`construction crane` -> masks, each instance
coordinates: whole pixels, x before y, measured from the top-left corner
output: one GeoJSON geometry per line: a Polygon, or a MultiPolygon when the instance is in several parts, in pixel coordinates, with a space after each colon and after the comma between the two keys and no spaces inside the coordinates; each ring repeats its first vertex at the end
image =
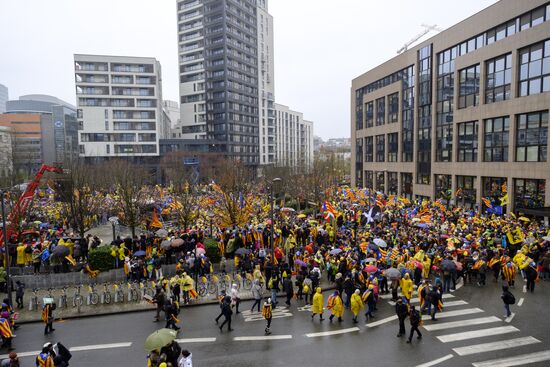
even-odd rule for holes
{"type": "Polygon", "coordinates": [[[409,41],[401,48],[397,51],[397,54],[400,54],[408,50],[409,45],[410,46],[432,30],[435,31],[440,32],[443,30],[436,25],[431,25],[421,24],[421,26],[425,29],[409,41]]]}

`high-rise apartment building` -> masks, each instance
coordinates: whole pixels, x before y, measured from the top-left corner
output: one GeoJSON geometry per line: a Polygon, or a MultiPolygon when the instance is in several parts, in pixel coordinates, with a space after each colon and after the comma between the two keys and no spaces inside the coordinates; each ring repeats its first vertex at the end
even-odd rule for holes
{"type": "Polygon", "coordinates": [[[4,113],[6,110],[6,103],[9,99],[9,97],[8,88],[2,84],[0,84],[0,113],[4,113]]]}
{"type": "Polygon", "coordinates": [[[79,148],[81,157],[92,158],[127,157],[150,157],[159,155],[159,139],[169,135],[169,120],[163,115],[162,96],[161,65],[155,58],[141,57],[111,56],[74,54],[76,92],[78,112],[79,148]]]}
{"type": "Polygon", "coordinates": [[[313,164],[314,145],[313,122],[304,120],[302,113],[290,110],[289,107],[275,103],[275,130],[276,134],[274,139],[275,145],[275,163],[277,166],[298,167],[305,169],[309,168],[313,164]]]}
{"type": "MultiPolygon", "coordinates": [[[[177,5],[181,116],[183,138],[215,140],[218,150],[228,156],[250,165],[260,165],[260,94],[259,80],[263,75],[260,67],[258,47],[262,43],[258,39],[258,15],[267,14],[267,3],[261,2],[261,10],[255,0],[178,0],[177,5]]],[[[269,87],[264,86],[265,98],[267,103],[269,87]]],[[[264,24],[273,24],[264,17],[264,24]]],[[[264,46],[269,41],[264,38],[264,46]]],[[[268,51],[272,54],[272,48],[268,51]]]]}
{"type": "Polygon", "coordinates": [[[453,202],[459,205],[481,207],[483,201],[500,207],[506,192],[509,199],[508,209],[536,215],[550,216],[550,211],[540,209],[550,206],[550,167],[547,156],[548,140],[548,117],[550,105],[550,3],[546,0],[502,0],[356,78],[352,82],[351,110],[352,152],[352,184],[413,198],[430,198],[453,202]]]}

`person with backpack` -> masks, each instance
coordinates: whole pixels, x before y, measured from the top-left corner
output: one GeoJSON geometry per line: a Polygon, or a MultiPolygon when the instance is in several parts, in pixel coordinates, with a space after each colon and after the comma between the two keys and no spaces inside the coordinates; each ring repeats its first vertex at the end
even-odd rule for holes
{"type": "Polygon", "coordinates": [[[251,290],[253,298],[254,298],[254,302],[251,308],[251,314],[256,306],[259,313],[260,311],[261,302],[262,296],[262,291],[259,280],[254,280],[253,283],[251,290]]]}
{"type": "Polygon", "coordinates": [[[407,304],[404,303],[402,298],[401,298],[397,300],[395,307],[396,314],[398,318],[399,324],[399,331],[397,335],[397,337],[402,337],[400,336],[406,335],[405,322],[405,320],[409,313],[409,309],[407,304]]]}
{"type": "Polygon", "coordinates": [[[233,312],[231,306],[231,297],[229,296],[225,296],[222,306],[222,313],[225,319],[219,328],[221,333],[223,331],[223,327],[227,322],[228,326],[228,331],[234,331],[231,327],[231,319],[233,312]]]}
{"type": "Polygon", "coordinates": [[[220,318],[224,315],[223,310],[223,305],[225,301],[226,293],[225,289],[224,291],[223,289],[218,297],[220,310],[220,313],[215,319],[216,324],[218,324],[220,318]]]}
{"type": "Polygon", "coordinates": [[[267,298],[269,299],[264,303],[262,310],[262,315],[266,321],[265,335],[267,335],[271,334],[270,328],[272,319],[272,307],[271,298],[267,298]]]}
{"type": "Polygon", "coordinates": [[[421,315],[419,311],[415,309],[415,305],[412,305],[410,311],[409,315],[411,327],[409,338],[408,337],[407,343],[411,343],[413,335],[416,330],[417,335],[418,333],[417,339],[421,339],[422,335],[418,328],[421,324],[421,315]]]}
{"type": "Polygon", "coordinates": [[[177,317],[179,313],[178,305],[170,299],[166,299],[165,304],[165,308],[164,308],[166,323],[165,328],[169,328],[173,329],[177,331],[181,329],[176,324],[180,322],[177,318],[177,317]]]}
{"type": "Polygon", "coordinates": [[[507,286],[502,286],[503,294],[502,292],[501,299],[503,300],[505,312],[506,314],[503,316],[506,318],[510,316],[511,316],[510,305],[516,304],[515,303],[515,298],[513,294],[509,291],[509,287],[507,286]]]}
{"type": "Polygon", "coordinates": [[[286,277],[285,276],[282,283],[283,289],[286,295],[286,299],[285,303],[289,308],[291,305],[291,300],[294,295],[294,290],[291,277],[288,273],[286,277]]]}

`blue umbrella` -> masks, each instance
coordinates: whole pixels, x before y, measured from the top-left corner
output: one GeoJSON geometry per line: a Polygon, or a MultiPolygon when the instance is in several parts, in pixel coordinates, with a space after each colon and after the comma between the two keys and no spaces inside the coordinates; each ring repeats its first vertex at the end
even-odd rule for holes
{"type": "Polygon", "coordinates": [[[145,256],[146,254],[146,252],[142,250],[136,252],[135,251],[134,256],[139,257],[145,256]]]}
{"type": "Polygon", "coordinates": [[[428,224],[426,223],[420,223],[416,225],[417,227],[422,228],[427,228],[428,226],[428,224]]]}

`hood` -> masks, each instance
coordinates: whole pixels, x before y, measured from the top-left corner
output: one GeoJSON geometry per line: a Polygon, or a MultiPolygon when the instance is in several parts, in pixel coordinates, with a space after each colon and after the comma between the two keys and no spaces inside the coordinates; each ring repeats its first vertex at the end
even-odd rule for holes
{"type": "Polygon", "coordinates": [[[322,290],[319,286],[316,290],[316,294],[317,293],[321,294],[322,292],[322,290]]]}

